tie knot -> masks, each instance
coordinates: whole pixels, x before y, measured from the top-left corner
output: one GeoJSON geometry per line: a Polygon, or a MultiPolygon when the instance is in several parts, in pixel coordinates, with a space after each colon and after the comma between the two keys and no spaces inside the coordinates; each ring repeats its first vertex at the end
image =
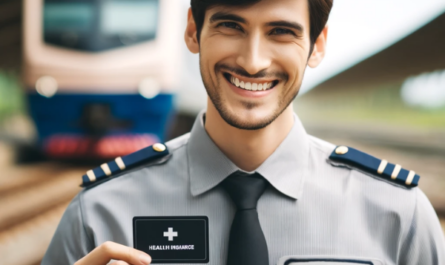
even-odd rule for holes
{"type": "Polygon", "coordinates": [[[225,179],[222,183],[223,187],[227,192],[236,206],[238,210],[256,209],[258,200],[261,196],[265,190],[267,186],[267,182],[261,175],[257,173],[249,175],[249,174],[237,171],[225,179]]]}

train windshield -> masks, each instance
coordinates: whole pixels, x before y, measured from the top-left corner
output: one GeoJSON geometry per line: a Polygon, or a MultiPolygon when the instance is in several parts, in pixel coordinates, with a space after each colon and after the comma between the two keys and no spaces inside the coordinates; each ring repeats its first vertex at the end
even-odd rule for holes
{"type": "Polygon", "coordinates": [[[155,38],[158,24],[158,0],[97,0],[93,1],[67,0],[46,0],[44,5],[43,14],[43,36],[46,43],[73,49],[95,52],[134,44],[150,40],[155,38]]]}
{"type": "Polygon", "coordinates": [[[93,9],[91,4],[87,3],[70,3],[56,4],[50,3],[52,4],[46,4],[44,10],[44,27],[45,31],[81,31],[86,32],[92,26],[94,15],[93,9]]]}
{"type": "Polygon", "coordinates": [[[130,33],[142,35],[150,35],[154,33],[157,25],[156,20],[153,20],[156,16],[157,7],[155,1],[133,2],[122,2],[115,1],[111,2],[106,2],[103,6],[102,10],[103,12],[100,23],[101,32],[108,35],[119,34],[125,34],[130,33]]]}

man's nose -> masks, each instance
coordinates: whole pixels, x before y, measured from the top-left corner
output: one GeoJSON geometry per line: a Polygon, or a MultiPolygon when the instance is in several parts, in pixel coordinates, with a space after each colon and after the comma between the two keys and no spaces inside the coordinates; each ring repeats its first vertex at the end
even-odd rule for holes
{"type": "Polygon", "coordinates": [[[239,54],[236,60],[236,63],[250,74],[253,75],[271,66],[271,59],[268,52],[266,50],[266,46],[265,41],[267,41],[263,39],[260,33],[250,35],[242,45],[243,45],[240,49],[239,54]]]}

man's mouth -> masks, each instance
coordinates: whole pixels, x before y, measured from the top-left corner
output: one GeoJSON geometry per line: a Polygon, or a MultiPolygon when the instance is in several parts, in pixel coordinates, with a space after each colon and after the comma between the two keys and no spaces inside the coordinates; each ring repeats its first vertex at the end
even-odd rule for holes
{"type": "Polygon", "coordinates": [[[244,90],[251,91],[264,91],[269,90],[273,88],[277,85],[279,81],[277,80],[272,81],[268,82],[249,82],[240,78],[235,77],[228,73],[223,73],[223,74],[227,81],[228,81],[235,86],[244,90]]]}

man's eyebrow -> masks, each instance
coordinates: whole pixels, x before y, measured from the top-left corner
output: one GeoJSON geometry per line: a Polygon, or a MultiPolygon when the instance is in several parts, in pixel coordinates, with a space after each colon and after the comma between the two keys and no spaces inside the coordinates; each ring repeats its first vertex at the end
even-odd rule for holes
{"type": "Polygon", "coordinates": [[[279,21],[274,21],[266,23],[267,26],[283,27],[292,28],[302,33],[304,32],[304,28],[301,23],[288,21],[282,20],[279,21]]]}
{"type": "Polygon", "coordinates": [[[210,22],[212,23],[216,21],[225,20],[235,21],[238,22],[246,24],[246,20],[240,16],[234,14],[223,12],[217,12],[210,17],[210,22]]]}

